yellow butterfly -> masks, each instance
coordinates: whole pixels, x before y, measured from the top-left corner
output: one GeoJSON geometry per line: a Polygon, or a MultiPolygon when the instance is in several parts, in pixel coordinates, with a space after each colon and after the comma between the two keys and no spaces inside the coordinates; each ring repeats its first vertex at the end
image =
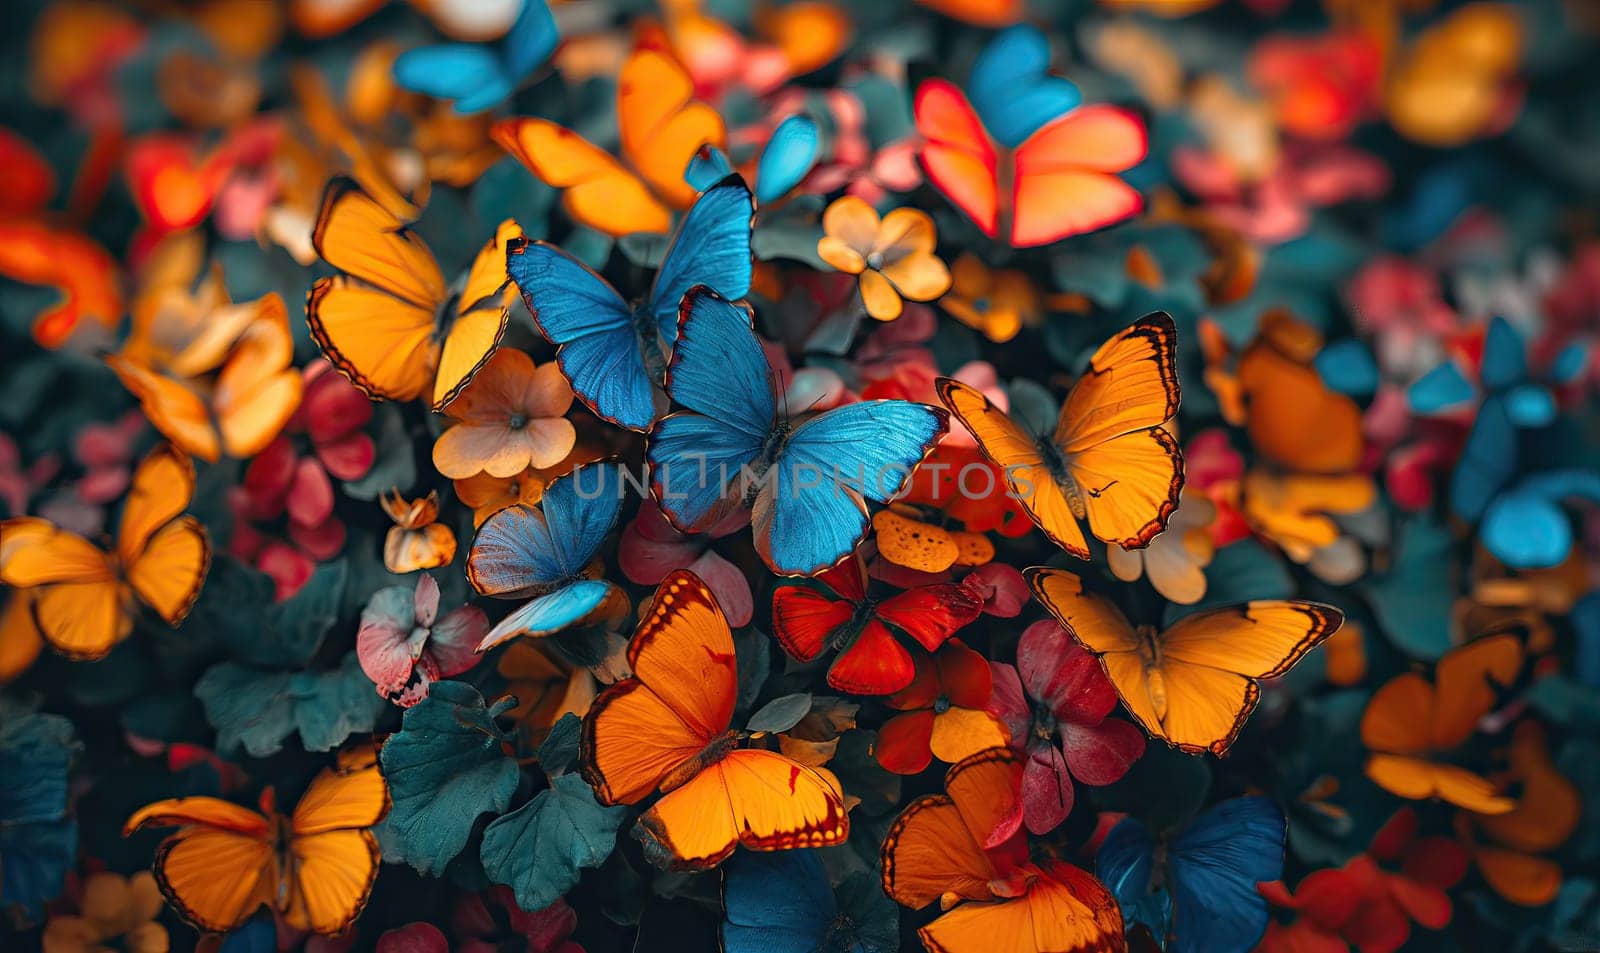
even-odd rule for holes
{"type": "Polygon", "coordinates": [[[448,287],[436,259],[421,239],[353,179],[337,176],[326,187],[312,240],[316,253],[343,273],[318,280],[308,295],[307,316],[312,335],[330,361],[363,392],[375,399],[408,401],[427,393],[435,411],[450,403],[496,350],[509,321],[504,243],[521,232],[511,219],[502,222],[457,286],[448,287]]]}
{"type": "Polygon", "coordinates": [[[0,583],[32,592],[32,611],[40,632],[56,650],[74,659],[102,658],[132,631],[138,604],[143,602],[172,626],[184,620],[202,588],[211,553],[206,529],[192,516],[180,515],[192,499],[195,478],[191,460],[169,444],[161,444],[138,465],[124,506],[114,551],[108,553],[82,537],[33,516],[0,521],[0,583]]]}
{"type": "Polygon", "coordinates": [[[1036,567],[1026,573],[1033,594],[1085,649],[1095,653],[1126,708],[1149,734],[1189,753],[1208,751],[1221,755],[1229,749],[1260,697],[1257,679],[1281,676],[1343,624],[1343,612],[1329,605],[1299,600],[1259,600],[1188,615],[1160,634],[1145,625],[1136,630],[1109,599],[1084,591],[1080,577],[1064,570],[1036,567]]]}
{"type": "Polygon", "coordinates": [[[240,926],[266,903],[294,928],[331,936],[351,926],[365,905],[377,874],[380,855],[376,838],[368,829],[382,819],[391,804],[386,784],[378,769],[374,748],[367,746],[340,755],[339,764],[317,774],[290,815],[277,813],[271,787],[261,793],[261,813],[215,797],[184,797],[151,803],[131,816],[124,827],[124,837],[150,825],[181,828],[160,844],[152,869],[163,894],[184,919],[206,932],[226,932],[240,926]]]}
{"type": "Polygon", "coordinates": [[[1086,520],[1095,537],[1128,549],[1141,548],[1163,530],[1178,501],[1183,481],[1182,458],[1176,441],[1163,425],[1178,411],[1179,391],[1175,360],[1175,327],[1167,314],[1153,313],[1113,337],[1099,349],[1063,404],[1053,434],[1030,433],[994,406],[979,390],[945,377],[936,382],[940,399],[973,435],[983,452],[1002,470],[1013,495],[1050,540],[1081,559],[1091,558],[1080,520],[1086,520]]]}

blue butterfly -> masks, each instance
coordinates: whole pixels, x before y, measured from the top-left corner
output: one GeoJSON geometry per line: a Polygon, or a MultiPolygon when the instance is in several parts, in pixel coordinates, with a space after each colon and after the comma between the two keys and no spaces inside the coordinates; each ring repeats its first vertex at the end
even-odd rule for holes
{"type": "Polygon", "coordinates": [[[542,334],[559,346],[558,362],[577,396],[599,417],[630,430],[645,431],[668,405],[657,384],[665,370],[666,356],[677,335],[678,304],[687,289],[707,284],[732,300],[749,293],[752,271],[750,240],[753,199],[742,179],[733,174],[704,192],[690,209],[674,233],[649,295],[632,308],[608,282],[560,248],[544,242],[513,239],[507,245],[507,266],[542,334]]]}
{"type": "Polygon", "coordinates": [[[396,82],[406,90],[453,102],[456,113],[471,114],[489,109],[511,96],[522,81],[551,56],[559,41],[559,31],[545,0],[526,0],[510,30],[495,44],[444,43],[406,51],[396,58],[392,70],[396,82]]]}
{"type": "Polygon", "coordinates": [[[467,561],[467,577],[478,593],[501,598],[535,597],[491,629],[477,648],[481,653],[518,635],[545,636],[608,616],[626,602],[618,588],[609,581],[584,577],[600,545],[617,521],[625,488],[622,468],[613,462],[582,466],[547,486],[538,506],[514,505],[491,515],[478,531],[467,561]]]}
{"type": "MultiPolygon", "coordinates": [[[[1555,398],[1548,384],[1568,383],[1582,372],[1588,360],[1587,344],[1579,340],[1562,349],[1545,370],[1542,381],[1534,379],[1529,368],[1526,344],[1522,335],[1504,318],[1494,317],[1485,333],[1479,377],[1482,390],[1487,396],[1500,396],[1513,423],[1518,427],[1538,427],[1548,425],[1557,415],[1555,398]]],[[[1428,415],[1448,412],[1469,405],[1480,393],[1454,360],[1447,360],[1414,382],[1407,390],[1408,404],[1418,413],[1428,415]]]]}
{"type": "Polygon", "coordinates": [[[1131,817],[1120,822],[1107,835],[1097,855],[1097,875],[1114,894],[1122,908],[1126,927],[1144,924],[1164,948],[1179,953],[1242,953],[1255,947],[1269,924],[1268,904],[1256,889],[1257,882],[1281,879],[1287,823],[1281,809],[1268,797],[1250,796],[1223,801],[1197,817],[1182,832],[1165,841],[1164,863],[1157,863],[1157,843],[1142,823],[1131,817]]]}
{"type": "MultiPolygon", "coordinates": [[[[808,117],[799,114],[787,117],[776,127],[758,159],[754,192],[756,203],[763,206],[776,201],[794,189],[812,169],[818,159],[820,135],[816,123],[808,117]]],[[[686,182],[696,189],[705,190],[734,171],[726,154],[714,146],[706,146],[691,160],[685,175],[686,182]]]]}
{"type": "Polygon", "coordinates": [[[966,88],[969,99],[989,132],[1001,145],[1012,148],[1020,145],[1039,128],[1079,105],[1082,99],[1079,89],[1070,81],[1049,74],[1051,53],[1046,35],[1032,26],[1021,24],[1002,30],[982,51],[973,65],[966,88]]]}
{"type": "MultiPolygon", "coordinates": [[[[885,953],[897,947],[898,929],[890,937],[873,937],[841,909],[815,849],[770,852],[740,852],[724,865],[723,897],[725,916],[721,931],[723,953],[885,953]]],[[[881,897],[881,892],[873,888],[870,893],[881,897]]]]}
{"type": "Polygon", "coordinates": [[[747,312],[706,288],[694,288],[683,298],[676,346],[665,378],[668,396],[687,410],[663,417],[650,431],[647,449],[653,491],[670,521],[683,532],[701,532],[739,505],[752,506],[756,548],[771,570],[781,575],[814,574],[850,554],[864,535],[868,520],[866,501],[888,502],[948,425],[944,410],[902,400],[866,401],[843,406],[802,421],[777,408],[775,381],[747,312]]]}

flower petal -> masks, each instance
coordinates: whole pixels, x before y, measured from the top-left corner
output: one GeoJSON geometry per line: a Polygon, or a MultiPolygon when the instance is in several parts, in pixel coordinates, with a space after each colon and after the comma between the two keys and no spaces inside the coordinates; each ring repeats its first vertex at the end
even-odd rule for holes
{"type": "Polygon", "coordinates": [[[899,317],[903,306],[900,296],[888,279],[876,271],[868,270],[861,273],[859,283],[860,294],[867,313],[877,320],[890,321],[899,317]]]}
{"type": "Polygon", "coordinates": [[[823,229],[827,236],[838,239],[863,256],[876,249],[882,223],[875,209],[859,197],[848,195],[835,200],[825,211],[822,220],[823,229]]]}

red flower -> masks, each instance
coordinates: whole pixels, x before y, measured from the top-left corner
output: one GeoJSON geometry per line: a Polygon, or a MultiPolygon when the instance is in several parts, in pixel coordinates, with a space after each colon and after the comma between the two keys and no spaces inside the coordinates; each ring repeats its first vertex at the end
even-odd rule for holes
{"type": "Polygon", "coordinates": [[[918,653],[915,659],[916,674],[911,686],[885,699],[886,705],[902,713],[889,718],[879,730],[875,751],[878,761],[887,770],[901,774],[917,774],[929,765],[933,757],[952,764],[972,753],[1008,743],[1003,727],[984,710],[993,691],[989,666],[983,656],[964,645],[959,639],[951,638],[932,656],[918,653]]]}
{"type": "Polygon", "coordinates": [[[490,953],[503,948],[508,941],[519,941],[518,946],[530,953],[584,953],[584,947],[569,939],[577,925],[577,913],[561,898],[544,909],[530,913],[519,909],[510,888],[503,886],[496,886],[480,894],[465,895],[457,904],[452,916],[452,931],[456,938],[455,953],[490,953]]]}
{"type": "Polygon", "coordinates": [[[740,508],[702,534],[683,534],[673,527],[653,500],[646,500],[621,535],[617,557],[619,567],[629,580],[640,585],[657,585],[671,572],[682,569],[693,571],[714,593],[730,625],[737,627],[748,625],[753,614],[753,597],[746,574],[712,548],[716,540],[740,532],[749,522],[749,511],[740,508]]]}
{"type": "Polygon", "coordinates": [[[1027,627],[1017,647],[1017,666],[991,662],[994,688],[987,709],[1009,728],[1012,749],[1025,755],[1021,795],[1013,811],[1000,822],[995,838],[1010,837],[1022,823],[1035,835],[1047,834],[1065,820],[1075,803],[1074,780],[1099,787],[1119,780],[1144,752],[1145,736],[1132,722],[1106,718],[1117,705],[1117,695],[1095,657],[1078,645],[1056,621],[1044,620],[1027,627]]]}

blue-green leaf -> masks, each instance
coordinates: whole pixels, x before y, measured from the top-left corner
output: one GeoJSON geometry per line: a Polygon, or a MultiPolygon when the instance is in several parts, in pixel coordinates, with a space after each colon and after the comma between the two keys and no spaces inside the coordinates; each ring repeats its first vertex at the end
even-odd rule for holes
{"type": "Polygon", "coordinates": [[[494,882],[511,886],[519,907],[525,910],[542,910],[577,884],[581,869],[598,867],[612,852],[626,808],[600,806],[588,785],[578,775],[566,774],[553,779],[552,786],[515,811],[490,823],[484,833],[480,856],[485,871],[494,882]]]}
{"type": "Polygon", "coordinates": [[[288,737],[297,732],[306,751],[330,751],[353,734],[372,731],[386,704],[362,671],[353,651],[346,655],[340,668],[332,671],[266,671],[234,662],[222,662],[209,669],[196,684],[195,691],[212,726],[217,729],[217,748],[225,754],[241,749],[252,757],[265,757],[279,752],[288,737]]]}

